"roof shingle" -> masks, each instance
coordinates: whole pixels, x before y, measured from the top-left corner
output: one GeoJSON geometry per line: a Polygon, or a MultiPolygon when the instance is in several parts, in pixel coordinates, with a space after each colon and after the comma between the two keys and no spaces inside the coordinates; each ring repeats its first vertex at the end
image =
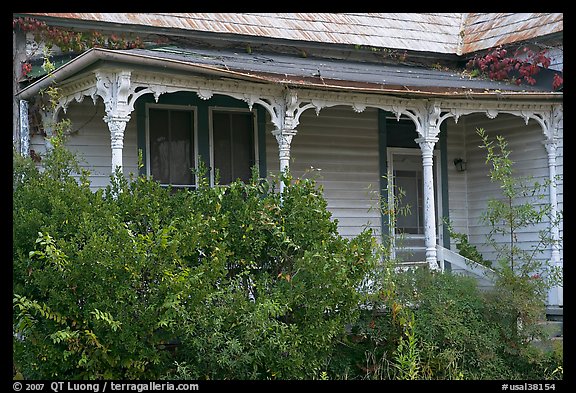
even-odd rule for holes
{"type": "Polygon", "coordinates": [[[72,21],[77,20],[94,22],[132,25],[147,28],[151,27],[177,29],[189,31],[244,35],[320,43],[355,45],[382,48],[400,49],[447,54],[463,54],[490,48],[499,45],[563,31],[563,13],[557,13],[29,13],[30,16],[72,21]]]}

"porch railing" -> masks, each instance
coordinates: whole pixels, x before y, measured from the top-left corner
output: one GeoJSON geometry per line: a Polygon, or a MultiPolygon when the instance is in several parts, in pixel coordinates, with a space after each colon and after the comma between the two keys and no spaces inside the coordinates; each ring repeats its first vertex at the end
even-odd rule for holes
{"type": "Polygon", "coordinates": [[[494,270],[487,267],[461,255],[440,245],[437,245],[437,258],[443,271],[446,261],[450,264],[451,272],[457,274],[462,274],[474,277],[479,281],[480,287],[488,288],[493,286],[497,276],[497,274],[494,270]]]}

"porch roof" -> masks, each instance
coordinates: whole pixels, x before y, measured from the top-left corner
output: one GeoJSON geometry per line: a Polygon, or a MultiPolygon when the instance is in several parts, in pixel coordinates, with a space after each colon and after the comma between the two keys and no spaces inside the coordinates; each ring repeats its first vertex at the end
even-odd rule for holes
{"type": "MultiPolygon", "coordinates": [[[[330,90],[354,92],[377,93],[403,97],[481,98],[500,99],[508,97],[519,99],[556,99],[562,97],[562,93],[549,91],[539,86],[519,85],[480,78],[471,78],[460,72],[403,65],[392,65],[321,58],[305,58],[292,55],[274,54],[255,54],[230,50],[208,49],[191,49],[170,46],[151,49],[112,50],[93,48],[58,68],[51,76],[47,75],[23,89],[19,94],[20,98],[27,99],[54,81],[62,82],[71,77],[88,70],[94,65],[105,62],[127,68],[144,67],[148,70],[193,75],[204,75],[215,77],[322,90],[330,90]]],[[[540,81],[551,81],[551,72],[542,69],[540,81]]]]}

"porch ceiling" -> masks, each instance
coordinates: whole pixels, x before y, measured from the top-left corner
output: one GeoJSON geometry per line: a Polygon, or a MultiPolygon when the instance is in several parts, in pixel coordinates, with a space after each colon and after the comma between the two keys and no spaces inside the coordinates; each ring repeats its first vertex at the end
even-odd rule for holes
{"type": "Polygon", "coordinates": [[[517,99],[556,99],[562,97],[562,93],[546,91],[533,86],[513,84],[477,78],[469,78],[457,72],[401,65],[386,65],[372,63],[302,57],[274,54],[253,54],[234,51],[187,49],[175,47],[160,47],[153,49],[112,50],[93,48],[57,69],[52,76],[45,76],[22,90],[19,94],[20,98],[27,99],[55,80],[61,82],[73,76],[86,71],[96,63],[107,62],[116,64],[122,67],[145,67],[150,70],[166,72],[176,72],[180,74],[201,75],[279,85],[338,91],[377,93],[408,98],[412,97],[461,98],[482,98],[499,99],[510,97],[517,99]]]}

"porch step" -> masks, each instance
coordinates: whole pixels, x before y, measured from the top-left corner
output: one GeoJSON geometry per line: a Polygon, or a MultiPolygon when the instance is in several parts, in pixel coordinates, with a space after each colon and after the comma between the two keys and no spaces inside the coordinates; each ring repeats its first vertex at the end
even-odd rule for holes
{"type": "Polygon", "coordinates": [[[396,264],[399,266],[424,266],[428,264],[427,261],[403,261],[396,264]]]}
{"type": "Polygon", "coordinates": [[[541,323],[541,325],[549,338],[556,338],[563,337],[563,321],[554,321],[548,320],[541,323]]]}
{"type": "Polygon", "coordinates": [[[395,267],[397,271],[406,271],[410,269],[419,268],[428,268],[428,263],[425,261],[401,261],[403,262],[398,262],[395,267]]]}
{"type": "Polygon", "coordinates": [[[535,340],[531,343],[545,351],[553,351],[559,347],[563,347],[563,321],[556,321],[546,320],[540,323],[548,339],[540,340],[535,340]]]}
{"type": "Polygon", "coordinates": [[[546,309],[546,316],[547,320],[552,321],[563,321],[563,307],[555,306],[548,306],[546,309]]]}

